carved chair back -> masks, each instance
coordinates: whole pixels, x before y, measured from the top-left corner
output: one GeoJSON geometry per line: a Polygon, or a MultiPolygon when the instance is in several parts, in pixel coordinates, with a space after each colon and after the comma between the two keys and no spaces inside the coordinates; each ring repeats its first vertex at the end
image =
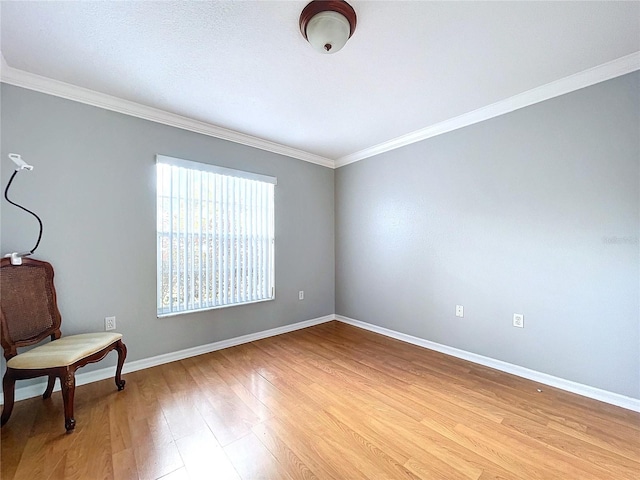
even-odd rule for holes
{"type": "Polygon", "coordinates": [[[60,330],[61,318],[57,305],[55,288],[53,282],[54,271],[51,265],[43,261],[27,258],[22,259],[22,265],[12,265],[9,258],[1,258],[0,263],[0,323],[1,331],[0,340],[7,360],[17,355],[17,348],[37,344],[48,336],[53,340],[59,338],[61,334],[60,330]]]}

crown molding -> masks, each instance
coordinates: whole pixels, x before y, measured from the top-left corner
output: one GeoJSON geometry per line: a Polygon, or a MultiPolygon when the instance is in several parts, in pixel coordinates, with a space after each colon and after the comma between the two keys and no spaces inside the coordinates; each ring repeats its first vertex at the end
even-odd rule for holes
{"type": "Polygon", "coordinates": [[[2,55],[1,59],[0,80],[4,83],[67,99],[170,126],[233,142],[327,167],[334,168],[334,161],[330,159],[301,150],[197,120],[192,119],[162,110],[84,88],[10,67],[2,55]]]}
{"type": "Polygon", "coordinates": [[[468,126],[568,93],[632,72],[640,70],[640,51],[583,71],[461,115],[342,157],[334,160],[263,139],[112,96],[10,67],[0,51],[0,81],[5,83],[140,118],[248,146],[331,168],[338,168],[383,153],[468,126]]]}
{"type": "Polygon", "coordinates": [[[335,169],[340,167],[386,152],[477,123],[562,95],[635,71],[640,69],[640,52],[635,52],[631,54],[544,85],[478,109],[376,145],[342,157],[335,161],[335,169]]]}

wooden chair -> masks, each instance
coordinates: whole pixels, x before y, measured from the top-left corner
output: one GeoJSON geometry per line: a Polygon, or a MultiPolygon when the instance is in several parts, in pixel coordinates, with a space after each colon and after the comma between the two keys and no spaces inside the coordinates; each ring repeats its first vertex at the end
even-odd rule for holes
{"type": "Polygon", "coordinates": [[[52,266],[46,262],[24,257],[22,265],[12,265],[7,257],[0,261],[0,339],[8,365],[3,379],[4,405],[0,423],[4,426],[10,417],[13,407],[16,380],[48,376],[48,382],[43,398],[51,397],[56,378],[60,379],[64,407],[65,427],[68,433],[74,429],[75,423],[73,408],[75,387],[75,371],[86,364],[99,361],[114,349],[119,353],[115,377],[116,387],[122,391],[126,382],[120,378],[127,351],[121,334],[108,332],[83,334],[61,337],[61,318],[57,305],[53,280],[54,274],[52,266]],[[48,337],[52,340],[18,355],[16,348],[35,345],[48,337]]]}

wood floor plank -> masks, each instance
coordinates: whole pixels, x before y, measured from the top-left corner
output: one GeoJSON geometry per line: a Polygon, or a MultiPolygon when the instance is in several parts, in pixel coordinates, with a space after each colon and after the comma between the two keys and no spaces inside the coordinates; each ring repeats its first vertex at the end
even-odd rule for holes
{"type": "Polygon", "coordinates": [[[295,452],[287,446],[285,442],[272,432],[264,423],[260,423],[252,428],[253,433],[272,454],[283,466],[288,473],[293,479],[306,480],[316,480],[319,478],[313,472],[295,452]]]}
{"type": "Polygon", "coordinates": [[[164,416],[160,413],[157,417],[142,418],[130,424],[132,434],[136,466],[140,480],[157,479],[184,466],[164,416]]]}
{"type": "MultiPolygon", "coordinates": [[[[384,450],[399,460],[404,455],[409,455],[404,461],[413,460],[408,464],[414,471],[419,470],[417,460],[428,458],[435,475],[453,478],[460,478],[457,472],[452,472],[445,464],[451,466],[466,476],[470,470],[476,472],[482,469],[478,467],[478,457],[460,448],[454,449],[450,443],[445,438],[425,435],[429,432],[423,429],[418,435],[414,430],[421,427],[409,417],[398,411],[390,410],[382,405],[374,403],[369,404],[357,394],[333,402],[327,409],[331,414],[349,423],[349,417],[356,424],[358,429],[365,432],[367,436],[375,437],[384,450]],[[397,448],[401,449],[403,453],[397,454],[397,448]],[[362,416],[355,416],[361,412],[362,416]]],[[[326,396],[332,395],[321,386],[314,384],[313,388],[318,390],[319,395],[326,396]]],[[[481,467],[499,471],[499,468],[485,461],[481,467]]]]}
{"type": "MultiPolygon", "coordinates": [[[[344,479],[342,478],[365,479],[371,478],[351,462],[352,458],[344,456],[345,450],[350,447],[344,446],[336,450],[331,443],[326,442],[325,435],[315,422],[300,415],[293,415],[284,417],[268,420],[267,425],[276,431],[280,436],[285,432],[294,436],[293,441],[299,444],[304,453],[301,458],[312,458],[322,471],[327,472],[326,478],[344,479]],[[300,422],[300,418],[304,418],[305,422],[300,422]]],[[[294,444],[287,442],[290,447],[294,444]]]]}
{"type": "Polygon", "coordinates": [[[640,477],[640,414],[516,377],[337,322],[329,323],[128,374],[126,390],[118,393],[111,379],[76,388],[76,431],[65,435],[60,392],[45,401],[35,398],[16,403],[11,421],[2,428],[0,474],[5,480],[66,479],[169,480],[223,478],[236,480],[271,479],[319,480],[440,479],[452,480],[533,479],[635,480],[640,477]]]}
{"type": "Polygon", "coordinates": [[[307,438],[306,433],[295,426],[288,426],[275,417],[265,422],[262,425],[269,435],[285,446],[284,451],[291,451],[311,472],[310,478],[314,478],[334,480],[338,480],[342,478],[339,472],[326,462],[315,450],[307,438]]]}
{"type": "Polygon", "coordinates": [[[632,478],[627,476],[630,471],[640,472],[640,458],[634,461],[617,453],[589,443],[581,441],[570,435],[564,435],[550,428],[546,428],[522,418],[508,417],[501,421],[503,425],[508,427],[548,445],[549,448],[568,453],[576,457],[599,466],[604,470],[614,473],[619,479],[632,478]]]}
{"type": "Polygon", "coordinates": [[[333,439],[331,443],[338,449],[343,445],[351,445],[356,460],[362,459],[365,466],[364,470],[371,472],[367,475],[377,478],[416,480],[420,479],[404,466],[405,462],[396,460],[392,452],[387,453],[387,444],[374,440],[371,436],[361,434],[357,428],[352,428],[348,422],[343,421],[336,416],[321,412],[317,416],[323,422],[331,427],[328,432],[327,438],[333,439]],[[340,435],[335,434],[337,430],[341,431],[340,435]]]}
{"type": "Polygon", "coordinates": [[[590,429],[586,432],[576,429],[554,421],[549,421],[549,428],[555,431],[563,433],[569,436],[580,440],[585,443],[600,447],[603,449],[625,457],[635,462],[640,462],[640,439],[637,435],[631,436],[628,441],[612,440],[612,435],[598,430],[590,429]]]}
{"type": "Polygon", "coordinates": [[[188,473],[185,467],[181,468],[173,471],[161,477],[160,476],[161,480],[191,480],[191,478],[188,473]]]}
{"type": "Polygon", "coordinates": [[[207,429],[201,429],[191,434],[180,439],[176,443],[183,460],[188,478],[192,480],[205,480],[213,477],[226,480],[239,480],[240,478],[236,470],[211,431],[207,429]]]}
{"type": "MultiPolygon", "coordinates": [[[[346,405],[344,401],[336,402],[330,402],[324,407],[326,412],[337,420],[348,426],[371,443],[377,446],[400,464],[404,464],[411,456],[404,446],[388,435],[387,432],[377,430],[370,427],[367,422],[363,420],[362,415],[369,415],[369,413],[346,405]]],[[[315,384],[311,387],[320,395],[326,395],[330,398],[333,393],[329,392],[320,385],[315,384]]]]}
{"type": "Polygon", "coordinates": [[[113,478],[125,480],[138,480],[139,478],[133,449],[129,448],[127,449],[119,450],[118,452],[112,455],[112,461],[114,477],[113,478]]]}
{"type": "Polygon", "coordinates": [[[245,436],[224,447],[225,452],[238,472],[243,480],[268,480],[272,479],[293,480],[289,474],[260,440],[252,432],[245,436]]]}
{"type": "MultiPolygon", "coordinates": [[[[13,478],[17,480],[30,480],[34,478],[42,478],[46,477],[46,472],[44,471],[45,465],[44,459],[47,452],[45,446],[48,434],[41,434],[30,438],[24,446],[23,456],[25,461],[20,462],[14,474],[13,478]]],[[[6,461],[3,454],[3,462],[6,461]]]]}
{"type": "Polygon", "coordinates": [[[39,406],[37,405],[41,400],[37,398],[17,402],[12,415],[11,422],[2,427],[0,442],[0,477],[5,478],[14,478],[17,470],[21,462],[21,458],[26,451],[26,446],[30,436],[39,406]]]}

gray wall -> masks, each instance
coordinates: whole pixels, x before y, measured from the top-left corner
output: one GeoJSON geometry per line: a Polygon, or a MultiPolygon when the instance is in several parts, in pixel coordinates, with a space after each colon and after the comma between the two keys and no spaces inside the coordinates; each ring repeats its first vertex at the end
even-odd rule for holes
{"type": "MultiPolygon", "coordinates": [[[[17,176],[11,197],[42,215],[46,228],[36,256],[54,263],[64,334],[102,330],[104,316],[116,315],[132,361],[334,313],[339,314],[618,393],[640,398],[640,243],[640,74],[634,73],[336,170],[334,216],[334,172],[324,167],[3,84],[1,88],[1,180],[4,187],[12,170],[7,153],[20,153],[37,168],[17,176]],[[155,194],[154,155],[158,153],[276,176],[276,301],[161,319],[155,317],[155,194]],[[525,314],[525,329],[510,327],[513,312],[525,314]],[[465,318],[454,317],[455,303],[465,305],[465,318]],[[299,289],[305,289],[305,301],[296,300],[299,289]]],[[[35,220],[4,202],[0,203],[1,252],[30,249],[37,233],[35,220]]],[[[116,363],[113,356],[89,370],[116,363]]]]}
{"type": "MultiPolygon", "coordinates": [[[[50,261],[55,267],[59,305],[63,318],[63,334],[104,330],[104,316],[116,315],[118,330],[123,333],[131,361],[264,330],[334,313],[334,173],[332,169],[31,91],[2,84],[1,91],[1,177],[3,188],[13,170],[7,153],[19,153],[36,168],[31,172],[19,174],[11,189],[11,198],[40,214],[45,225],[41,244],[34,257],[50,261]],[[279,179],[275,195],[276,220],[276,301],[157,319],[156,314],[155,157],[157,153],[275,176],[279,179]],[[298,290],[305,290],[305,300],[298,301],[298,290]]],[[[37,221],[3,200],[1,204],[1,253],[31,249],[37,236],[37,221]]],[[[83,371],[115,364],[115,354],[83,371]]]]}
{"type": "Polygon", "coordinates": [[[336,313],[408,334],[628,396],[640,398],[639,238],[640,74],[634,73],[338,169],[336,175],[336,313]],[[511,327],[513,313],[524,313],[525,329],[511,327]],[[464,305],[465,318],[455,318],[455,304],[464,305]]]}

